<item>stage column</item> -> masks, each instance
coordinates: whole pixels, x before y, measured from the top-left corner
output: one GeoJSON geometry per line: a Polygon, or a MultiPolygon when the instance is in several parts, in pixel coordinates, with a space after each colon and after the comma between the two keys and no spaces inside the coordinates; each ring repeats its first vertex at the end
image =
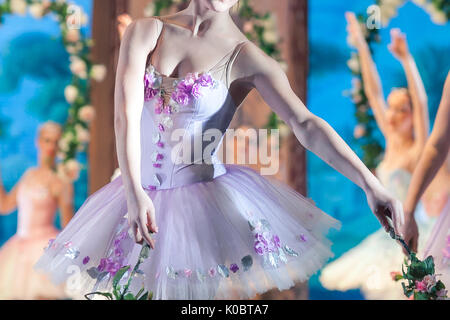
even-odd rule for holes
{"type": "Polygon", "coordinates": [[[105,65],[107,69],[107,75],[103,82],[97,83],[93,82],[91,93],[92,104],[96,110],[96,117],[91,126],[91,141],[89,147],[89,193],[91,194],[109,182],[114,171],[118,166],[116,154],[114,130],[114,94],[115,74],[120,44],[117,29],[116,17],[127,10],[128,0],[94,0],[93,7],[93,19],[92,36],[95,43],[92,52],[92,58],[95,63],[99,63],[105,65]]]}

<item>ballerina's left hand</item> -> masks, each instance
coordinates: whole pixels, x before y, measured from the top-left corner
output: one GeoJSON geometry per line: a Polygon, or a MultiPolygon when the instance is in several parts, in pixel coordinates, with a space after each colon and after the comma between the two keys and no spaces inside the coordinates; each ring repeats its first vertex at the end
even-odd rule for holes
{"type": "MultiPolygon", "coordinates": [[[[405,242],[411,250],[413,252],[417,252],[418,247],[418,243],[419,233],[417,223],[414,217],[414,215],[408,214],[408,211],[406,211],[406,221],[402,228],[403,236],[403,238],[405,242]]],[[[407,251],[403,248],[403,252],[407,255],[407,251]]]]}
{"type": "Polygon", "coordinates": [[[392,227],[393,227],[396,232],[401,234],[400,232],[403,225],[405,221],[404,218],[403,208],[401,202],[389,195],[385,188],[380,185],[367,188],[366,193],[367,199],[369,206],[385,230],[385,231],[389,233],[392,227]],[[389,220],[393,221],[392,222],[393,226],[391,224],[389,220]]]}

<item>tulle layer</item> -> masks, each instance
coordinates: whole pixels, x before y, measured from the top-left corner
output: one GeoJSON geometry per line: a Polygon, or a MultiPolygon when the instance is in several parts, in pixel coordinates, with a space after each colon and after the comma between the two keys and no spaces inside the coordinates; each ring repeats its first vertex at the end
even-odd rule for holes
{"type": "MultiPolygon", "coordinates": [[[[325,236],[330,228],[339,229],[340,223],[317,208],[305,198],[281,182],[261,176],[251,169],[235,165],[226,165],[227,172],[211,181],[200,182],[180,187],[147,192],[154,203],[159,231],[155,236],[156,246],[140,266],[142,273],[132,280],[130,288],[136,293],[144,284],[146,290],[153,292],[154,299],[240,299],[249,298],[273,288],[288,289],[298,281],[303,281],[316,272],[333,255],[330,249],[331,243],[325,236]]],[[[119,177],[89,197],[69,224],[46,250],[35,267],[49,273],[54,282],[60,283],[64,281],[75,292],[87,293],[97,290],[111,290],[111,278],[118,266],[135,264],[142,246],[134,243],[130,237],[126,216],[126,202],[121,177],[119,177]]]]}
{"type": "Polygon", "coordinates": [[[450,198],[446,204],[435,225],[428,240],[424,254],[424,258],[430,255],[433,256],[435,263],[435,270],[438,275],[438,279],[443,281],[448,290],[450,287],[450,198]]]}
{"type": "Polygon", "coordinates": [[[57,229],[50,227],[41,231],[38,236],[28,237],[23,237],[16,235],[6,242],[0,251],[0,300],[7,300],[17,299],[24,300],[47,299],[62,299],[66,297],[63,285],[55,286],[48,277],[33,270],[33,266],[38,260],[42,253],[43,248],[47,245],[48,239],[55,237],[57,234],[57,229]]]}

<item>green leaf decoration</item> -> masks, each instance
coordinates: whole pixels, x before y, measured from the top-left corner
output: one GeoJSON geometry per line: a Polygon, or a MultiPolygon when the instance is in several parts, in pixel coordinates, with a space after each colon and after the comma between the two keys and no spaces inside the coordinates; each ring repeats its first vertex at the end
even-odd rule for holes
{"type": "Polygon", "coordinates": [[[150,293],[146,292],[139,298],[137,299],[140,300],[147,300],[149,295],[149,294],[150,293]]]}
{"type": "Polygon", "coordinates": [[[429,300],[428,295],[427,293],[421,292],[415,292],[414,296],[415,300],[429,300]]]}
{"type": "Polygon", "coordinates": [[[89,300],[93,300],[89,297],[92,295],[98,295],[103,296],[109,299],[109,300],[113,300],[113,297],[111,293],[97,292],[91,292],[93,293],[89,293],[85,294],[85,298],[89,300]]]}
{"type": "Polygon", "coordinates": [[[116,287],[122,278],[125,273],[130,269],[130,266],[124,266],[126,267],[122,267],[116,274],[113,279],[113,287],[116,287]]]}
{"type": "Polygon", "coordinates": [[[124,296],[124,300],[136,300],[136,298],[132,293],[128,293],[124,296]]]}

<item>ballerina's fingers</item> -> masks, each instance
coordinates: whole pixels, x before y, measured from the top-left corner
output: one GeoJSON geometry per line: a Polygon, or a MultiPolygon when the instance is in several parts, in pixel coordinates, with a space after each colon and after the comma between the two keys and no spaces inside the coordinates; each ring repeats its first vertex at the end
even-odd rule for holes
{"type": "Polygon", "coordinates": [[[401,202],[397,200],[394,200],[391,206],[393,211],[392,214],[392,218],[396,232],[403,236],[401,232],[403,226],[405,222],[404,214],[403,212],[403,208],[401,202]]]}
{"type": "Polygon", "coordinates": [[[139,230],[138,223],[136,222],[132,222],[131,224],[132,234],[133,232],[134,241],[137,243],[142,243],[143,239],[141,234],[139,230]]]}
{"type": "Polygon", "coordinates": [[[385,213],[387,209],[385,206],[379,206],[378,208],[377,206],[375,213],[380,223],[387,233],[390,229],[390,225],[388,219],[387,220],[388,215],[385,214],[385,213]],[[382,209],[383,213],[381,215],[380,212],[382,209]]]}
{"type": "Polygon", "coordinates": [[[145,241],[149,244],[152,249],[156,248],[155,247],[155,240],[152,238],[150,233],[147,227],[147,217],[148,213],[146,211],[145,214],[141,215],[140,216],[138,225],[138,229],[140,232],[145,241]]]}

